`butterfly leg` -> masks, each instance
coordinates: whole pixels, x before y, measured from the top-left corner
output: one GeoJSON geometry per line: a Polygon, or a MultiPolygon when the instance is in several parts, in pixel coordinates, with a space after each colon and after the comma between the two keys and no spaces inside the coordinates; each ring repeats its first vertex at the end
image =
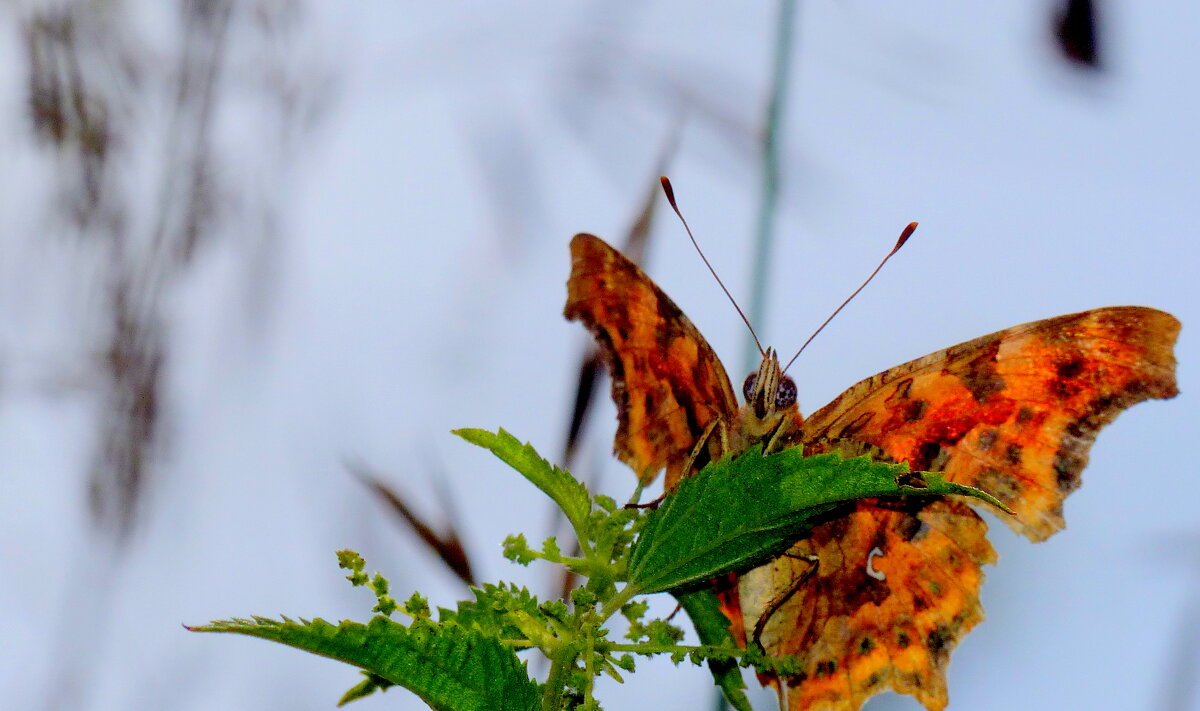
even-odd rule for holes
{"type": "MultiPolygon", "coordinates": [[[[720,438],[721,452],[729,451],[729,440],[728,429],[723,418],[718,415],[705,429],[690,452],[680,471],[685,476],[690,473],[697,459],[709,442],[714,433],[720,438]]],[[[665,492],[655,499],[644,504],[626,504],[624,508],[656,508],[669,492],[665,492]]]]}
{"type": "Polygon", "coordinates": [[[779,421],[770,432],[765,441],[763,452],[765,454],[773,454],[783,449],[786,441],[786,436],[791,434],[787,427],[791,421],[788,417],[780,417],[779,421]]]}
{"type": "Polygon", "coordinates": [[[715,431],[720,440],[720,450],[722,454],[729,451],[729,438],[728,429],[723,417],[717,416],[706,428],[689,454],[681,471],[685,477],[690,473],[696,461],[701,453],[708,444],[715,431]]]}
{"type": "Polygon", "coordinates": [[[817,572],[819,565],[819,559],[814,555],[809,554],[803,555],[789,553],[785,553],[784,557],[807,562],[811,565],[801,574],[795,578],[785,591],[770,601],[755,624],[752,639],[755,644],[761,645],[761,638],[767,623],[774,614],[817,572]]]}

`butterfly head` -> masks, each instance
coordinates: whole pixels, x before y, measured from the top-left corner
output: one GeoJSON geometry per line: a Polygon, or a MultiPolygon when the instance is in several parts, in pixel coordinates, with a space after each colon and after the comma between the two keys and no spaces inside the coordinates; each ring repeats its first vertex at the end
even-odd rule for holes
{"type": "Polygon", "coordinates": [[[772,348],[768,348],[757,371],[750,374],[743,383],[743,392],[746,406],[758,420],[772,420],[775,414],[795,408],[797,397],[797,387],[792,379],[782,373],[777,354],[772,348]]]}

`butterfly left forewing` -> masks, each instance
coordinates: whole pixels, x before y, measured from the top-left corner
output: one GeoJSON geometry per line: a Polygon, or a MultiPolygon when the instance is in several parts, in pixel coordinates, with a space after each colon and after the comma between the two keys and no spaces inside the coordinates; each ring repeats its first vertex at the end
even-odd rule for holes
{"type": "MultiPolygon", "coordinates": [[[[1176,395],[1172,347],[1180,325],[1171,315],[1140,307],[1115,307],[1016,326],[927,356],[863,380],[806,420],[798,437],[812,454],[861,442],[917,470],[942,470],[948,479],[988,490],[1016,512],[1005,522],[1036,541],[1062,528],[1062,501],[1076,486],[1096,431],[1133,403],[1176,395]]],[[[784,558],[744,576],[740,589],[747,630],[758,628],[769,653],[801,655],[802,673],[787,680],[788,702],[792,710],[854,710],[866,697],[888,688],[912,695],[932,711],[946,706],[945,671],[950,649],[983,616],[978,599],[983,565],[995,561],[983,521],[964,503],[938,500],[916,500],[905,502],[861,501],[850,514],[817,527],[784,558]]]]}
{"type": "MultiPolygon", "coordinates": [[[[614,447],[618,456],[647,482],[665,468],[669,486],[681,477],[693,448],[718,420],[730,426],[737,413],[737,404],[727,376],[716,354],[686,316],[637,266],[597,237],[580,233],[571,242],[572,266],[564,315],[569,319],[582,321],[594,335],[606,359],[612,379],[612,395],[618,409],[619,425],[614,447]]],[[[710,450],[714,455],[720,439],[710,435],[711,446],[696,463],[706,462],[710,450]]]]}

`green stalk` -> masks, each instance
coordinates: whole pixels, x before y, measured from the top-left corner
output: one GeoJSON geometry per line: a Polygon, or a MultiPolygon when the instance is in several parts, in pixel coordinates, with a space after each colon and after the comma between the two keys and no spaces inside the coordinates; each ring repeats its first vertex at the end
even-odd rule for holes
{"type": "Polygon", "coordinates": [[[585,644],[584,655],[586,683],[585,692],[585,702],[590,702],[592,699],[595,672],[594,665],[594,638],[595,630],[589,628],[587,632],[585,644]]]}
{"type": "Polygon", "coordinates": [[[578,655],[572,644],[561,648],[557,654],[552,657],[550,669],[544,689],[541,706],[541,711],[561,711],[564,703],[564,697],[563,693],[570,677],[571,670],[578,655]]]}
{"type": "MultiPolygon", "coordinates": [[[[670,645],[655,645],[644,643],[627,644],[623,643],[611,643],[604,648],[609,652],[624,652],[642,654],[670,654],[678,652],[689,653],[695,651],[705,651],[712,646],[670,645]]],[[[746,650],[739,648],[729,648],[722,651],[732,658],[740,657],[746,654],[746,650]]]]}
{"type": "MultiPolygon", "coordinates": [[[[751,279],[751,297],[747,313],[751,323],[762,325],[766,320],[766,300],[768,271],[771,261],[774,227],[781,180],[781,133],[791,59],[796,9],[796,0],[780,0],[772,67],[772,82],[762,140],[762,189],[756,223],[755,255],[751,279]]],[[[743,372],[755,371],[761,357],[752,339],[748,339],[746,347],[743,372]]]]}
{"type": "Polygon", "coordinates": [[[639,593],[632,585],[627,585],[612,598],[604,603],[600,612],[600,623],[602,624],[615,614],[627,603],[639,593]]]}

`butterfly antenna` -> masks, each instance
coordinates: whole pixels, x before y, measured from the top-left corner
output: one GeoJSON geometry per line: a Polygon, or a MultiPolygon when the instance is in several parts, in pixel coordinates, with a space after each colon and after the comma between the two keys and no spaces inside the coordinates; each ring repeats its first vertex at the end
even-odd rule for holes
{"type": "Polygon", "coordinates": [[[903,230],[895,245],[865,281],[822,323],[804,343],[781,372],[785,372],[806,348],[816,337],[873,279],[881,270],[886,263],[900,250],[915,231],[918,226],[918,222],[911,222],[903,230]]]}
{"type": "Polygon", "coordinates": [[[667,176],[660,176],[660,182],[670,205],[681,221],[696,250],[709,270],[748,328],[760,353],[765,354],[762,346],[749,320],[734,298],[724,284],[709,261],[704,254],[680,210],[676,202],[672,186],[667,176]]]}

